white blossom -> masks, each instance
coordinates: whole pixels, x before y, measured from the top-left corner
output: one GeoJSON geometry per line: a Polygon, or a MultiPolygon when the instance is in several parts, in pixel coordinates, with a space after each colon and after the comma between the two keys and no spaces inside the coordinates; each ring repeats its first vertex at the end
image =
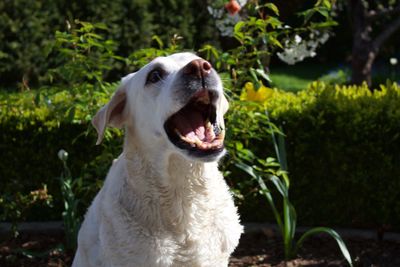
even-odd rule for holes
{"type": "Polygon", "coordinates": [[[319,31],[315,30],[309,34],[309,39],[302,39],[297,33],[292,39],[287,39],[283,42],[284,46],[283,52],[276,53],[281,60],[290,65],[292,65],[303,60],[308,57],[316,57],[316,50],[320,45],[324,43],[328,40],[330,36],[328,32],[324,32],[322,35],[319,31]]]}
{"type": "Polygon", "coordinates": [[[398,64],[398,62],[397,58],[393,58],[395,57],[391,58],[390,59],[390,64],[394,66],[398,64]]]}
{"type": "Polygon", "coordinates": [[[298,35],[296,34],[294,39],[295,41],[295,43],[300,44],[302,40],[302,38],[298,35]]]}

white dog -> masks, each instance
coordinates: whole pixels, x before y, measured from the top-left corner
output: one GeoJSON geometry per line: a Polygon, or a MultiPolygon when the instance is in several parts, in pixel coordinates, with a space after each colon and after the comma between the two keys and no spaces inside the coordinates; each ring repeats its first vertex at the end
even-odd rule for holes
{"type": "Polygon", "coordinates": [[[125,139],[122,153],[112,165],[102,189],[97,195],[87,213],[79,233],[78,247],[72,267],[123,266],[127,267],[146,266],[183,266],[187,267],[204,266],[215,267],[228,265],[228,258],[237,245],[242,229],[232,197],[218,167],[217,161],[224,153],[224,125],[223,116],[228,108],[228,103],[223,94],[222,84],[218,75],[208,62],[190,53],[180,53],[169,56],[157,58],[138,71],[123,78],[120,86],[110,101],[94,116],[93,123],[98,133],[98,145],[102,140],[106,126],[120,127],[125,126],[125,139]]]}

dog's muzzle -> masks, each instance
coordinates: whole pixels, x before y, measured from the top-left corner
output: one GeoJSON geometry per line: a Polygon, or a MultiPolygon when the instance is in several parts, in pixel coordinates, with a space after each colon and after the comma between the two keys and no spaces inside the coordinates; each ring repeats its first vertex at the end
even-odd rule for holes
{"type": "Polygon", "coordinates": [[[196,59],[186,65],[181,71],[184,80],[189,81],[185,83],[185,93],[190,92],[187,103],[184,107],[167,119],[164,125],[165,130],[171,142],[179,148],[188,151],[192,156],[201,157],[206,157],[218,154],[224,150],[224,140],[225,132],[217,121],[217,109],[216,104],[220,93],[212,88],[216,80],[211,77],[212,69],[211,64],[202,59],[196,59]]]}

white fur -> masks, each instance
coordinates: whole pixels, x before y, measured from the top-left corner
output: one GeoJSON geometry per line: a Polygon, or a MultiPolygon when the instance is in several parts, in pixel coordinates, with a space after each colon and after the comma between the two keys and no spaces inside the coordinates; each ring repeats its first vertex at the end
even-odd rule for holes
{"type": "MultiPolygon", "coordinates": [[[[190,157],[173,145],[168,139],[162,125],[168,117],[182,107],[176,100],[172,84],[177,77],[177,72],[188,63],[199,57],[189,53],[181,53],[166,57],[161,57],[154,60],[137,72],[123,78],[121,85],[109,103],[98,112],[93,121],[99,135],[98,144],[102,139],[107,124],[117,127],[125,126],[125,140],[122,154],[113,163],[102,188],[95,198],[86,215],[79,233],[77,250],[72,267],[161,266],[212,267],[227,266],[229,257],[237,245],[242,229],[231,194],[218,168],[217,159],[207,162],[190,157]],[[144,86],[147,75],[155,64],[160,64],[169,73],[159,85],[144,86]]],[[[227,108],[227,102],[222,93],[222,84],[217,88],[221,93],[217,105],[217,120],[223,125],[223,116],[227,108]]]]}

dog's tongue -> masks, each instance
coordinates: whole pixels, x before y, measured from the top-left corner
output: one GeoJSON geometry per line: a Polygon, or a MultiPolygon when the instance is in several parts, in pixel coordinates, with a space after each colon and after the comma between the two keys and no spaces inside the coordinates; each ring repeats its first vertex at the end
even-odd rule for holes
{"type": "Polygon", "coordinates": [[[205,138],[205,123],[203,117],[201,113],[197,111],[193,111],[185,115],[181,114],[176,114],[173,119],[173,123],[180,134],[181,135],[188,138],[189,139],[193,139],[197,136],[199,140],[204,140],[205,138]]]}
{"type": "Polygon", "coordinates": [[[175,114],[172,120],[173,126],[174,124],[176,134],[184,141],[194,147],[205,150],[209,149],[218,148],[222,146],[223,140],[223,134],[217,138],[214,132],[214,129],[210,121],[204,119],[201,110],[192,109],[187,112],[183,112],[175,114]]]}

